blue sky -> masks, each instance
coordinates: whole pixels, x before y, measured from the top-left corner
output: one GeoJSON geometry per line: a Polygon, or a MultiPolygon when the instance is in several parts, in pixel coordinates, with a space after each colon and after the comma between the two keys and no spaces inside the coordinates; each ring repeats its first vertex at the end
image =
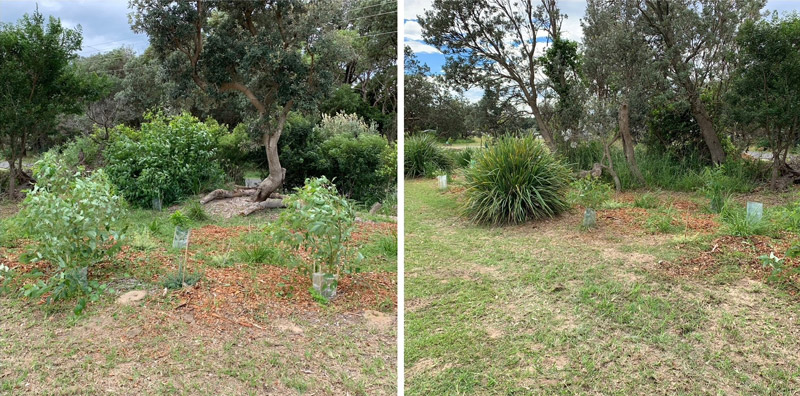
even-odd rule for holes
{"type": "MultiPolygon", "coordinates": [[[[430,7],[432,0],[405,0],[404,28],[404,44],[410,46],[421,61],[429,66],[433,74],[441,73],[441,69],[445,62],[444,56],[435,48],[424,42],[420,25],[416,22],[417,16],[423,14],[426,9],[430,7]]],[[[558,3],[561,10],[567,17],[562,26],[564,36],[572,40],[581,41],[582,35],[580,20],[585,14],[585,0],[559,0],[558,3]]],[[[765,10],[776,10],[782,13],[797,10],[800,0],[768,0],[765,10]]],[[[475,101],[479,100],[482,95],[481,89],[472,89],[463,94],[468,100],[475,101]]]]}
{"type": "Polygon", "coordinates": [[[137,53],[141,53],[148,47],[148,41],[146,35],[133,33],[128,22],[128,0],[37,0],[0,0],[0,22],[12,23],[18,21],[25,13],[32,14],[38,4],[39,11],[46,16],[50,15],[60,18],[64,25],[73,28],[80,25],[83,33],[83,50],[79,53],[84,56],[107,51],[121,46],[132,47],[137,53]]]}

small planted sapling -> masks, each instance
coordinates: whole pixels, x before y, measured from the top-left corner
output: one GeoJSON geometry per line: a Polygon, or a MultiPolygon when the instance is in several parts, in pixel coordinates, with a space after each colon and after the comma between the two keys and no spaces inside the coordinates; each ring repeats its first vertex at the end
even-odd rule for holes
{"type": "Polygon", "coordinates": [[[313,260],[309,269],[312,275],[313,287],[327,299],[335,296],[337,283],[342,271],[346,269],[347,264],[359,261],[363,258],[357,249],[347,244],[355,227],[355,211],[350,202],[338,194],[335,186],[324,177],[307,179],[303,187],[296,190],[295,194],[286,199],[287,209],[282,212],[277,222],[272,228],[273,237],[293,248],[303,248],[311,254],[313,260]]]}
{"type": "Polygon", "coordinates": [[[186,271],[186,264],[188,257],[188,249],[190,234],[190,219],[179,210],[176,210],[170,217],[170,221],[175,227],[175,231],[173,241],[173,248],[180,248],[184,249],[184,256],[182,261],[179,260],[178,269],[177,273],[168,275],[163,285],[170,289],[176,289],[184,287],[186,285],[192,285],[196,283],[201,279],[201,275],[197,273],[192,273],[187,276],[186,271]]]}
{"type": "Polygon", "coordinates": [[[49,294],[48,301],[54,301],[76,296],[80,297],[75,311],[78,315],[86,306],[87,300],[95,302],[107,288],[94,280],[89,280],[89,269],[95,264],[112,256],[119,247],[124,234],[124,228],[119,227],[121,217],[124,212],[124,204],[102,170],[98,170],[87,176],[81,170],[74,172],[49,152],[34,165],[34,173],[37,183],[23,201],[22,208],[15,221],[27,235],[38,242],[29,254],[33,261],[48,261],[58,269],[49,280],[27,285],[24,296],[36,298],[49,294]]]}
{"type": "Polygon", "coordinates": [[[587,176],[572,183],[573,189],[569,195],[569,199],[572,203],[585,207],[583,222],[582,225],[586,228],[593,228],[596,224],[596,209],[600,208],[605,202],[611,199],[612,193],[612,187],[598,179],[591,176],[587,176]]]}

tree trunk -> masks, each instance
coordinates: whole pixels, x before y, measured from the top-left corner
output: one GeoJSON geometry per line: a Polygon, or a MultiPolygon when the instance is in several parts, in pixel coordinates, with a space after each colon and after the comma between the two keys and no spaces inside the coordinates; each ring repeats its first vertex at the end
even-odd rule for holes
{"type": "Polygon", "coordinates": [[[551,131],[545,122],[539,110],[538,105],[535,98],[531,98],[528,102],[535,119],[541,135],[545,142],[552,152],[556,152],[557,150],[554,137],[551,131]]]}
{"type": "Polygon", "coordinates": [[[608,163],[608,166],[603,165],[609,172],[610,176],[611,175],[615,185],[615,189],[617,193],[621,193],[621,183],[617,174],[615,171],[612,158],[610,152],[610,145],[617,139],[615,139],[608,143],[604,142],[603,148],[604,152],[604,159],[607,159],[608,163]]]}
{"type": "Polygon", "coordinates": [[[16,197],[16,178],[14,158],[9,158],[8,162],[9,164],[9,172],[8,193],[8,197],[13,201],[16,197]]]}
{"type": "Polygon", "coordinates": [[[705,142],[707,145],[711,154],[711,159],[714,164],[722,164],[725,160],[725,153],[719,138],[716,133],[715,128],[706,109],[699,96],[695,94],[690,94],[691,98],[690,102],[692,113],[699,126],[705,142]]]}
{"type": "Polygon", "coordinates": [[[282,185],[285,175],[285,170],[281,167],[279,158],[277,145],[279,134],[275,133],[278,135],[272,134],[264,134],[264,142],[268,161],[269,171],[269,176],[261,182],[257,188],[257,192],[253,196],[253,202],[261,202],[265,200],[282,185]]]}
{"type": "Polygon", "coordinates": [[[292,103],[291,100],[284,108],[284,110],[278,116],[277,125],[272,132],[268,131],[263,136],[263,140],[268,161],[269,172],[269,176],[259,184],[256,194],[253,195],[252,202],[263,202],[281,187],[285,178],[286,169],[281,167],[278,150],[278,143],[289,114],[292,103]]]}
{"type": "Polygon", "coordinates": [[[645,185],[646,183],[636,161],[633,140],[630,131],[630,115],[628,102],[627,99],[621,104],[619,111],[619,128],[622,139],[625,157],[631,171],[634,176],[641,185],[645,185]]]}
{"type": "Polygon", "coordinates": [[[780,161],[780,151],[773,151],[773,160],[771,176],[770,187],[773,190],[777,190],[777,181],[779,174],[779,170],[781,166],[780,161]]]}

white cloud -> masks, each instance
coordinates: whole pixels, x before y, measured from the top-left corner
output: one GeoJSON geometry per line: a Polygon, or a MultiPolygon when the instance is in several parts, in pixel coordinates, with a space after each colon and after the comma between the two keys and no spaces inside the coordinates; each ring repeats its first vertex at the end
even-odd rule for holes
{"type": "Polygon", "coordinates": [[[432,46],[423,42],[418,41],[406,40],[404,43],[405,45],[410,47],[414,53],[423,53],[438,54],[442,54],[439,50],[432,46]]]}
{"type": "Polygon", "coordinates": [[[425,9],[430,8],[432,1],[430,0],[404,0],[404,19],[409,20],[417,20],[418,16],[424,14],[425,9]]]}
{"type": "Polygon", "coordinates": [[[483,96],[484,92],[484,90],[480,88],[472,88],[463,92],[463,97],[468,101],[471,103],[475,103],[479,101],[483,96]]]}
{"type": "Polygon", "coordinates": [[[422,30],[421,26],[418,22],[414,21],[404,21],[404,37],[405,39],[421,41],[423,39],[422,34],[422,30]]]}

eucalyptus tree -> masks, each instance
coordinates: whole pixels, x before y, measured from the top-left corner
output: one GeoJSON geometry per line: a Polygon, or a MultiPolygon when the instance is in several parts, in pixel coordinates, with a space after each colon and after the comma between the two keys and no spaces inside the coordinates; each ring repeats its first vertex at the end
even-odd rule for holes
{"type": "Polygon", "coordinates": [[[131,0],[131,20],[134,31],[148,33],[151,46],[162,63],[168,76],[180,87],[190,90],[192,84],[212,96],[220,96],[225,93],[237,93],[249,103],[250,126],[253,134],[265,148],[270,175],[262,181],[253,197],[256,202],[263,202],[282,185],[286,173],[279,162],[278,143],[290,113],[295,110],[315,111],[317,104],[328,92],[333,84],[339,56],[335,44],[336,23],[332,20],[342,5],[333,1],[269,0],[240,1],[168,0],[131,0]]]}
{"type": "Polygon", "coordinates": [[[16,181],[34,181],[22,170],[22,159],[31,143],[43,135],[51,134],[56,131],[55,126],[59,115],[80,112],[84,102],[100,96],[105,84],[103,80],[96,76],[78,73],[74,63],[81,46],[82,38],[80,28],[73,29],[65,28],[59,19],[50,17],[48,22],[38,10],[31,15],[26,15],[15,24],[0,24],[0,113],[0,151],[9,164],[10,173],[8,191],[9,195],[15,196],[16,181]]]}
{"type": "Polygon", "coordinates": [[[447,56],[447,71],[454,80],[466,86],[487,84],[508,86],[512,91],[513,96],[521,99],[530,109],[536,120],[540,134],[551,149],[556,149],[554,134],[539,108],[539,95],[544,88],[537,79],[542,71],[540,38],[545,37],[552,39],[559,35],[563,16],[555,5],[555,0],[522,0],[518,1],[504,0],[434,0],[431,9],[419,18],[425,41],[435,46],[447,56]]]}
{"type": "Polygon", "coordinates": [[[712,84],[728,77],[730,64],[729,53],[734,49],[736,34],[743,21],[759,19],[760,10],[765,4],[767,0],[637,0],[637,6],[639,13],[639,27],[656,54],[655,58],[668,78],[674,83],[675,87],[688,101],[692,114],[697,122],[704,140],[709,149],[712,161],[718,164],[724,162],[725,154],[713,120],[706,105],[701,97],[712,84]]]}
{"type": "Polygon", "coordinates": [[[435,99],[438,95],[438,87],[429,77],[430,69],[427,65],[419,62],[419,60],[413,52],[407,45],[404,49],[405,74],[404,79],[405,96],[404,127],[404,133],[412,133],[428,129],[434,129],[435,127],[431,121],[433,119],[434,103],[435,99]]]}
{"type": "Polygon", "coordinates": [[[609,102],[601,107],[616,106],[617,121],[614,126],[618,132],[623,144],[623,150],[630,170],[640,184],[646,183],[635,159],[633,135],[631,131],[631,110],[642,110],[646,95],[651,82],[659,77],[658,72],[651,66],[654,55],[644,37],[638,31],[635,23],[639,16],[638,0],[588,0],[585,17],[581,22],[584,35],[584,48],[582,69],[593,95],[600,101],[609,102]]]}
{"type": "Polygon", "coordinates": [[[726,98],[730,115],[733,120],[742,124],[751,126],[768,139],[773,156],[771,186],[777,188],[777,180],[780,172],[785,171],[797,177],[800,173],[792,169],[787,163],[788,152],[796,143],[800,134],[800,17],[794,14],[782,19],[775,16],[769,21],[763,20],[758,22],[748,21],[742,27],[737,39],[739,47],[737,65],[731,86],[726,98]]]}

